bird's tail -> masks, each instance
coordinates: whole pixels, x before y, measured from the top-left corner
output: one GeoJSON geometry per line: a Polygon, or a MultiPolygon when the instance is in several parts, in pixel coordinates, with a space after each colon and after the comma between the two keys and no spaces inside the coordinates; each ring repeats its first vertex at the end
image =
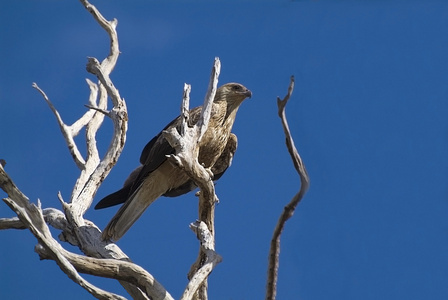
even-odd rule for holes
{"type": "Polygon", "coordinates": [[[126,201],[120,208],[103,231],[102,236],[102,240],[111,240],[116,241],[120,239],[129,229],[150,205],[168,189],[167,182],[166,180],[156,180],[160,178],[157,170],[152,173],[149,176],[142,184],[126,201]]]}

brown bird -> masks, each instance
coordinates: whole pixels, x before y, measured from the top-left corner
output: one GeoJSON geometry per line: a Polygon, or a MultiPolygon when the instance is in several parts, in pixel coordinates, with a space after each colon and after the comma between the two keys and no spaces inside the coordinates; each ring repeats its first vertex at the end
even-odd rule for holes
{"type": "MultiPolygon", "coordinates": [[[[149,205],[161,196],[175,197],[189,192],[195,189],[196,185],[184,172],[167,161],[166,155],[175,154],[174,150],[160,132],[144,147],[140,159],[141,165],[133,171],[125,182],[122,189],[105,197],[94,208],[100,209],[124,203],[105,228],[102,235],[103,240],[119,240],[143,213],[149,205]]],[[[238,108],[245,98],[252,96],[252,92],[242,85],[237,83],[228,83],[218,88],[214,99],[208,128],[199,144],[199,152],[198,161],[205,167],[210,169],[214,175],[213,180],[219,179],[230,165],[237,146],[237,136],[231,132],[238,108]]],[[[199,119],[202,106],[190,110],[189,126],[196,124],[199,119]]],[[[180,130],[181,118],[177,117],[162,130],[174,127],[180,130]]]]}

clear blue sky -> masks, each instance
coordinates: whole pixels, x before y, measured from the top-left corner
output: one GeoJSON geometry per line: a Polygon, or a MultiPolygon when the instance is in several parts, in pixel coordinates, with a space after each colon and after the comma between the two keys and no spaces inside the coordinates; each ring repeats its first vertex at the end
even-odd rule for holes
{"type": "MultiPolygon", "coordinates": [[[[224,258],[210,276],[210,299],[262,299],[264,295],[268,249],[272,231],[282,208],[299,189],[299,180],[286,149],[275,98],[286,93],[290,75],[296,75],[296,88],[286,110],[293,136],[311,177],[311,189],[286,227],[282,240],[278,299],[448,299],[448,1],[279,1],[275,3],[228,2],[222,1],[211,4],[186,1],[165,4],[149,1],[93,1],[107,18],[117,18],[121,55],[111,78],[127,102],[130,119],[126,145],[120,160],[100,189],[94,202],[117,189],[138,162],[140,151],[149,139],[178,114],[184,82],[192,84],[192,105],[199,105],[203,100],[214,56],[220,57],[222,64],[220,83],[237,81],[252,89],[253,97],[242,105],[233,130],[239,136],[239,146],[232,166],[216,186],[221,201],[216,212],[217,251],[224,258]]],[[[41,199],[43,207],[61,208],[56,196],[59,190],[67,200],[78,174],[52,114],[41,97],[30,85],[35,81],[47,93],[68,124],[83,114],[89,91],[84,78],[95,79],[85,72],[86,56],[104,57],[108,50],[107,36],[78,1],[22,1],[0,2],[0,100],[1,124],[0,157],[7,161],[6,169],[23,192],[33,200],[41,199]]],[[[186,275],[197,254],[198,242],[187,226],[197,218],[197,201],[193,193],[179,198],[158,200],[118,244],[136,262],[148,270],[178,299],[187,283],[186,275]]],[[[53,261],[40,261],[33,250],[36,240],[29,231],[0,231],[0,299],[89,299],[90,295],[65,276],[53,261]]],[[[103,228],[117,209],[89,210],[85,216],[103,228]]],[[[88,277],[94,284],[121,294],[125,293],[115,281],[88,277]]],[[[103,154],[111,137],[110,120],[100,131],[99,145],[103,154]]],[[[13,213],[4,203],[0,203],[0,217],[12,217],[13,213]]]]}

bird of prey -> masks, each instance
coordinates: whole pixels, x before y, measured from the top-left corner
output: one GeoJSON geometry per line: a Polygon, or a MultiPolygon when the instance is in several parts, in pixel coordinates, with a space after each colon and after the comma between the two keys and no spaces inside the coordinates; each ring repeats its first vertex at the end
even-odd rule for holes
{"type": "MultiPolygon", "coordinates": [[[[119,240],[143,213],[149,205],[161,196],[175,197],[190,192],[196,188],[195,183],[180,169],[169,162],[166,156],[170,154],[176,154],[174,150],[160,132],[144,147],[140,159],[141,165],[131,173],[121,189],[101,199],[94,209],[100,209],[124,203],[105,228],[102,234],[103,240],[119,240]]],[[[237,136],[231,132],[238,108],[245,99],[252,96],[252,92],[239,83],[228,83],[218,88],[213,103],[208,127],[199,144],[198,162],[212,171],[214,181],[220,178],[229,166],[237,147],[237,136]]],[[[190,110],[189,126],[192,126],[198,122],[202,107],[197,107],[190,110]]],[[[180,132],[181,117],[177,117],[161,131],[174,127],[180,132]]]]}

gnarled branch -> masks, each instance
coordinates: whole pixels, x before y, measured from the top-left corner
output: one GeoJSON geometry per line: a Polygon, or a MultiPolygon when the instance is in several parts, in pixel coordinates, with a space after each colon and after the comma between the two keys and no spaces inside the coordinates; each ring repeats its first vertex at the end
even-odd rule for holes
{"type": "Polygon", "coordinates": [[[88,70],[98,78],[98,83],[87,80],[90,89],[89,106],[94,108],[87,111],[83,116],[70,126],[63,123],[62,118],[45,93],[36,84],[32,84],[41,94],[56,117],[59,126],[73,158],[81,173],[75,185],[69,203],[64,202],[59,194],[64,212],[54,209],[48,209],[42,210],[31,203],[12,182],[2,167],[0,174],[0,187],[8,194],[8,198],[4,199],[19,218],[0,219],[0,228],[28,228],[38,240],[37,250],[40,254],[45,253],[45,257],[54,260],[69,277],[99,299],[123,299],[122,297],[102,290],[89,283],[77,273],[76,268],[83,272],[100,276],[112,277],[118,279],[134,299],[172,299],[168,292],[153,279],[151,275],[132,263],[128,257],[114,244],[106,243],[100,240],[101,232],[93,223],[84,219],[83,215],[90,206],[94,196],[100,185],[115,164],[123,148],[126,139],[127,121],[127,109],[124,101],[110,79],[110,74],[114,68],[119,55],[118,37],[115,29],[117,24],[117,20],[107,21],[97,9],[86,0],[80,0],[84,6],[107,32],[110,39],[109,55],[100,63],[95,59],[89,59],[88,70]],[[96,134],[104,119],[108,96],[112,101],[113,107],[107,114],[111,119],[114,125],[114,134],[110,145],[103,159],[100,160],[96,142],[96,134]],[[52,236],[45,222],[62,231],[60,239],[77,246],[87,255],[92,257],[79,257],[73,258],[52,236]],[[86,126],[86,138],[87,156],[83,158],[73,138],[86,126]],[[121,261],[114,261],[117,271],[104,274],[105,270],[100,270],[105,263],[110,263],[114,260],[100,260],[95,258],[113,258],[121,261]],[[92,263],[82,268],[79,264],[81,258],[92,263]],[[122,270],[139,270],[139,272],[126,272],[122,270]]]}
{"type": "Polygon", "coordinates": [[[99,299],[125,299],[125,298],[103,290],[93,285],[80,276],[70,262],[62,255],[63,249],[61,245],[53,238],[47,225],[45,222],[39,202],[37,206],[31,203],[27,197],[21,192],[6,173],[0,164],[0,187],[7,193],[9,197],[3,199],[10,208],[17,213],[18,217],[25,227],[29,229],[37,239],[40,245],[45,248],[51,258],[56,261],[56,262],[64,273],[75,282],[85,289],[94,296],[99,299]]]}
{"type": "MultiPolygon", "coordinates": [[[[100,259],[79,255],[62,249],[61,253],[76,269],[79,272],[92,275],[116,279],[128,282],[136,286],[146,293],[152,299],[172,300],[173,298],[153,276],[141,267],[135,264],[125,261],[113,259],[100,259]]],[[[52,259],[51,255],[47,250],[47,249],[38,245],[36,251],[42,259],[52,259]]]]}

